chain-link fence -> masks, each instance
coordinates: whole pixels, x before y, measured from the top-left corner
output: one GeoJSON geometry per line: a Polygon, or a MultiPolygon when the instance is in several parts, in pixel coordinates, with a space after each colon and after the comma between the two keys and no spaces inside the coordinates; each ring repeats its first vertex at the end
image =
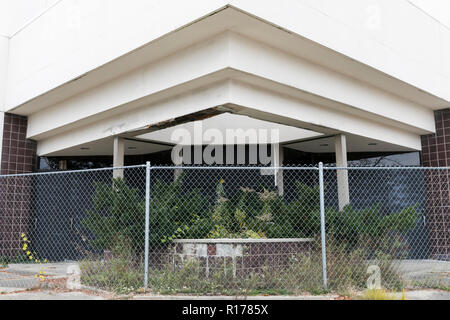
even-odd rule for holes
{"type": "Polygon", "coordinates": [[[143,282],[143,272],[142,263],[139,259],[143,252],[139,252],[144,242],[144,207],[146,170],[145,166],[135,166],[115,170],[109,169],[73,171],[0,176],[0,291],[7,291],[11,288],[28,288],[40,286],[65,285],[70,279],[77,287],[81,268],[81,281],[83,285],[124,291],[143,282]],[[124,250],[119,259],[113,259],[111,253],[120,249],[124,250]],[[123,179],[114,179],[114,175],[123,176],[123,179]],[[110,274],[102,273],[102,270],[111,270],[110,274]],[[129,246],[129,250],[125,252],[125,245],[129,246]]]}
{"type": "Polygon", "coordinates": [[[86,286],[123,293],[145,288],[155,293],[224,294],[296,294],[306,292],[361,290],[372,284],[393,290],[408,287],[448,287],[450,283],[449,240],[449,168],[360,168],[306,167],[152,167],[148,165],[121,168],[0,176],[0,289],[66,284],[86,286]]]}

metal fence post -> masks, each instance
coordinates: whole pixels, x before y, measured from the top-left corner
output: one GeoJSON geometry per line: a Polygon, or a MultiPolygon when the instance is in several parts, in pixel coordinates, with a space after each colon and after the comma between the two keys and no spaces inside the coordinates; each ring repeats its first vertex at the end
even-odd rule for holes
{"type": "Polygon", "coordinates": [[[325,214],[324,193],[323,164],[321,161],[319,164],[319,178],[320,200],[320,208],[321,230],[321,240],[322,260],[322,264],[323,282],[324,288],[326,291],[328,287],[327,284],[327,269],[326,246],[326,242],[325,231],[326,233],[325,224],[325,214]]]}
{"type": "Polygon", "coordinates": [[[144,289],[147,290],[148,289],[149,263],[149,226],[150,204],[150,171],[151,167],[150,162],[146,162],[146,178],[145,201],[145,207],[146,205],[145,212],[145,266],[144,285],[144,289]]]}

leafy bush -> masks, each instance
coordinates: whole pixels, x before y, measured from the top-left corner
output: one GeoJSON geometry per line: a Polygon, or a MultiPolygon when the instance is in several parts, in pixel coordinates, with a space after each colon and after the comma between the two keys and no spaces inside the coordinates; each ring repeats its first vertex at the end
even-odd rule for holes
{"type": "Polygon", "coordinates": [[[152,188],[151,196],[150,215],[150,242],[154,244],[162,243],[166,243],[178,238],[184,238],[188,232],[193,236],[197,233],[201,233],[201,229],[190,230],[190,226],[194,223],[207,217],[210,206],[208,200],[197,190],[192,190],[188,192],[183,192],[183,175],[171,183],[165,183],[161,181],[157,181],[152,188]]]}
{"type": "Polygon", "coordinates": [[[145,218],[145,204],[141,199],[138,190],[128,187],[123,179],[119,178],[114,180],[112,186],[105,183],[96,183],[95,192],[93,198],[93,209],[87,211],[87,216],[81,223],[96,237],[89,243],[98,249],[111,249],[114,244],[117,237],[123,237],[130,240],[135,250],[141,250],[143,246],[145,218]]]}
{"type": "MultiPolygon", "coordinates": [[[[296,182],[296,196],[293,200],[289,201],[278,195],[277,192],[264,189],[260,192],[247,188],[242,188],[228,199],[225,190],[225,180],[217,182],[215,203],[211,203],[197,190],[184,191],[183,175],[174,181],[169,183],[158,181],[152,186],[150,212],[150,244],[158,245],[182,238],[281,238],[314,237],[320,233],[319,186],[312,187],[296,182]]],[[[123,179],[116,179],[111,186],[103,183],[97,184],[93,199],[93,209],[88,211],[88,217],[82,222],[95,237],[92,243],[96,248],[109,249],[119,235],[130,240],[135,250],[142,251],[144,242],[145,203],[138,191],[127,186],[123,179]]],[[[386,244],[386,236],[407,231],[414,227],[418,217],[416,212],[417,206],[408,207],[399,212],[386,215],[381,213],[381,204],[361,210],[355,210],[350,204],[341,211],[331,208],[326,208],[326,229],[328,234],[345,243],[348,250],[352,250],[361,241],[369,242],[375,249],[386,244]]]]}
{"type": "MultiPolygon", "coordinates": [[[[276,192],[263,188],[261,192],[256,191],[248,188],[240,188],[240,191],[230,200],[224,197],[224,181],[222,180],[218,185],[216,191],[217,200],[211,217],[214,222],[214,227],[207,237],[214,238],[226,237],[235,238],[288,238],[307,237],[314,236],[320,229],[320,217],[315,214],[319,206],[319,191],[318,187],[310,187],[298,182],[296,183],[297,193],[297,197],[291,201],[287,201],[276,192]]],[[[198,223],[205,223],[204,219],[198,223]]]]}
{"type": "Polygon", "coordinates": [[[393,234],[406,232],[414,227],[419,217],[416,211],[417,205],[406,207],[398,213],[394,213],[386,215],[381,214],[381,205],[377,204],[369,208],[357,211],[350,205],[345,206],[343,210],[339,211],[329,207],[326,212],[326,232],[346,245],[348,249],[352,249],[361,241],[365,242],[367,247],[380,248],[386,244],[387,239],[394,239],[393,234]]]}
{"type": "MultiPolygon", "coordinates": [[[[139,193],[138,189],[130,188],[123,179],[119,178],[114,180],[112,184],[100,183],[96,184],[93,200],[93,208],[87,211],[87,216],[82,222],[83,226],[93,234],[93,238],[90,243],[95,249],[111,250],[118,237],[129,240],[133,251],[141,252],[144,246],[145,206],[145,201],[139,193]]],[[[172,183],[156,182],[152,189],[150,211],[150,244],[159,244],[168,242],[176,238],[184,237],[190,227],[194,222],[207,216],[209,209],[208,201],[196,189],[186,193],[182,193],[182,176],[172,183]]],[[[188,233],[193,236],[203,232],[192,230],[188,233]]]]}
{"type": "Polygon", "coordinates": [[[216,203],[213,209],[212,218],[215,227],[208,233],[208,238],[262,238],[266,237],[262,229],[262,224],[258,224],[257,221],[258,216],[263,205],[258,197],[258,195],[254,190],[243,188],[242,187],[237,197],[237,202],[235,203],[223,197],[222,190],[223,183],[219,183],[217,190],[217,198],[216,203]]]}
{"type": "Polygon", "coordinates": [[[0,268],[7,268],[9,263],[9,259],[5,257],[0,257],[0,268]]]}

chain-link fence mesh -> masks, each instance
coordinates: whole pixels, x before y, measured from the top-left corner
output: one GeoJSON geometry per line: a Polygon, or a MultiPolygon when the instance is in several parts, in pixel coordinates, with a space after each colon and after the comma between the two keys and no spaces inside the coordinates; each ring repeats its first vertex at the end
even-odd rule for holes
{"type": "Polygon", "coordinates": [[[283,190],[275,185],[274,170],[258,168],[227,168],[217,169],[196,167],[174,171],[167,168],[156,168],[151,170],[151,205],[150,218],[151,266],[149,287],[154,291],[166,293],[239,294],[263,292],[290,293],[299,290],[307,290],[321,286],[321,265],[311,263],[312,253],[318,249],[313,238],[320,227],[320,214],[309,215],[310,211],[318,214],[317,168],[307,168],[303,170],[284,170],[283,190]]]}
{"type": "Polygon", "coordinates": [[[450,228],[449,193],[449,169],[400,168],[327,168],[324,172],[326,232],[327,236],[327,264],[329,284],[330,288],[357,287],[365,286],[368,278],[368,267],[373,266],[369,271],[375,278],[379,277],[382,286],[391,289],[399,289],[403,287],[446,287],[450,286],[449,237],[450,228]],[[348,199],[346,195],[346,180],[348,180],[348,199]]]}
{"type": "Polygon", "coordinates": [[[319,167],[286,167],[277,169],[253,167],[157,167],[135,166],[122,168],[8,176],[0,176],[0,288],[26,288],[67,282],[122,293],[145,288],[155,293],[226,294],[291,294],[324,292],[324,269],[329,290],[337,292],[352,289],[359,290],[378,283],[384,288],[399,289],[406,287],[449,287],[449,169],[402,168],[323,168],[323,204],[321,208],[319,167]],[[321,242],[321,211],[325,219],[325,243],[321,242]],[[148,217],[148,250],[146,258],[146,217],[148,217]],[[146,271],[149,280],[144,283],[146,271]],[[325,265],[323,258],[324,249],[326,253],[325,265]]]}
{"type": "Polygon", "coordinates": [[[145,165],[114,170],[110,169],[0,176],[0,291],[7,291],[13,288],[26,288],[67,285],[69,279],[75,287],[79,286],[80,278],[83,285],[125,292],[143,285],[143,262],[144,224],[145,165]],[[113,180],[113,175],[121,175],[124,179],[113,180]]]}

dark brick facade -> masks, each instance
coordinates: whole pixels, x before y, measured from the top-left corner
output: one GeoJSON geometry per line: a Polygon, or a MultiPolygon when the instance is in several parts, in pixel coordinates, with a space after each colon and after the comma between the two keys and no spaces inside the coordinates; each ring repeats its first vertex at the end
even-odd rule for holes
{"type": "MultiPolygon", "coordinates": [[[[450,260],[450,179],[448,170],[434,170],[425,173],[425,187],[427,199],[427,221],[430,239],[430,250],[431,258],[437,259],[450,260]]],[[[450,109],[435,111],[436,130],[436,134],[422,136],[422,164],[426,167],[446,167],[450,166],[450,109]]]]}
{"type": "MultiPolygon", "coordinates": [[[[16,257],[20,250],[21,244],[21,240],[20,236],[22,232],[27,232],[30,224],[30,209],[32,185],[30,177],[2,177],[0,180],[0,256],[16,257]]],[[[2,146],[1,175],[28,173],[32,172],[35,166],[36,156],[36,142],[26,139],[27,121],[26,117],[7,113],[4,117],[3,139],[2,146]]]]}
{"type": "Polygon", "coordinates": [[[1,173],[2,175],[9,174],[32,173],[35,166],[36,156],[36,142],[32,140],[26,139],[27,125],[27,117],[23,116],[6,113],[4,118],[3,139],[2,150],[1,173]]]}

